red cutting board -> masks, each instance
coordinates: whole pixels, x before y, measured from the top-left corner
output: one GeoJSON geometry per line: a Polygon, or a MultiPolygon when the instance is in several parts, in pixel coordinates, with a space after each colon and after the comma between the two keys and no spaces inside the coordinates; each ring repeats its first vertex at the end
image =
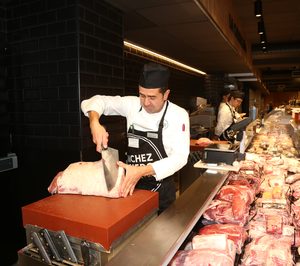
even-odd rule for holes
{"type": "Polygon", "coordinates": [[[96,196],[56,194],[22,207],[22,220],[24,226],[28,224],[32,225],[36,225],[40,227],[55,231],[64,230],[67,235],[91,241],[102,245],[107,250],[109,250],[113,241],[117,239],[125,232],[139,222],[148,214],[158,209],[158,193],[145,190],[135,190],[132,196],[122,198],[114,199],[96,196]]]}

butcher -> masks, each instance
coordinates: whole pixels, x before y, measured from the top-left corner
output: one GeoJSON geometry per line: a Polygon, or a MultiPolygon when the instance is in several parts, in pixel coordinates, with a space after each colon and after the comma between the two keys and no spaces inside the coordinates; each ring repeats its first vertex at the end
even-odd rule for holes
{"type": "Polygon", "coordinates": [[[234,90],[230,92],[229,100],[225,103],[220,106],[217,117],[217,124],[215,128],[215,133],[214,140],[225,140],[233,142],[235,141],[235,136],[231,136],[230,133],[230,127],[242,119],[243,114],[238,114],[237,109],[241,104],[243,100],[244,96],[243,92],[238,90],[234,90]]]}
{"type": "Polygon", "coordinates": [[[157,191],[159,194],[159,213],[165,210],[176,198],[176,188],[173,175],[187,163],[189,152],[190,139],[189,124],[189,117],[186,110],[173,103],[168,100],[170,93],[169,83],[170,71],[168,68],[162,65],[151,62],[144,65],[140,74],[138,90],[139,96],[112,96],[96,95],[81,102],[81,109],[85,116],[89,118],[90,127],[93,141],[95,143],[97,152],[101,153],[102,149],[108,146],[109,135],[104,126],[100,124],[99,120],[102,115],[108,116],[119,115],[127,118],[127,135],[128,143],[126,163],[119,161],[117,165],[125,169],[125,176],[121,185],[121,196],[126,197],[133,194],[135,188],[157,191]]]}

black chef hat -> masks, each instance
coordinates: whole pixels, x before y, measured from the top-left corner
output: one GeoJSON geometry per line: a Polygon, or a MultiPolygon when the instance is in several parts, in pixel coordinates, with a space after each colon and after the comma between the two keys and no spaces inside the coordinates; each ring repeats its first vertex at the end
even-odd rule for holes
{"type": "Polygon", "coordinates": [[[230,97],[243,99],[244,97],[244,92],[243,92],[239,90],[232,90],[230,93],[230,97]]]}
{"type": "Polygon", "coordinates": [[[221,92],[221,96],[225,96],[229,94],[230,94],[231,91],[230,88],[223,88],[223,90],[221,92]]]}
{"type": "Polygon", "coordinates": [[[168,87],[168,83],[170,75],[170,72],[168,68],[159,64],[157,64],[152,62],[144,65],[141,73],[139,81],[139,85],[145,88],[164,88],[168,87]]]}

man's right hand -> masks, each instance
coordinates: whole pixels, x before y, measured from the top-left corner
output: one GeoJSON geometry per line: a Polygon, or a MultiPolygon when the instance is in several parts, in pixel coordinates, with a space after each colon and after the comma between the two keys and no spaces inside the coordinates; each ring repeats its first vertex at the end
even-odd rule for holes
{"type": "Polygon", "coordinates": [[[100,117],[98,113],[93,111],[90,111],[89,113],[90,127],[93,140],[93,141],[96,145],[96,151],[100,153],[101,153],[102,149],[108,147],[108,139],[109,135],[104,126],[103,126],[99,123],[99,119],[100,117]]]}

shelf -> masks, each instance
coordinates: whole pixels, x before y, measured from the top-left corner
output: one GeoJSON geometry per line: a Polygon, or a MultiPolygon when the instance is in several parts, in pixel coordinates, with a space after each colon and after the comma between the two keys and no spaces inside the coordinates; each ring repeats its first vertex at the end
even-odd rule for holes
{"type": "Polygon", "coordinates": [[[161,214],[152,222],[139,234],[119,253],[108,262],[107,266],[122,265],[125,260],[127,265],[135,266],[146,265],[168,265],[171,260],[177,251],[186,239],[208,206],[213,198],[227,178],[227,171],[219,171],[215,173],[210,173],[207,171],[197,179],[170,207],[161,214]]]}

